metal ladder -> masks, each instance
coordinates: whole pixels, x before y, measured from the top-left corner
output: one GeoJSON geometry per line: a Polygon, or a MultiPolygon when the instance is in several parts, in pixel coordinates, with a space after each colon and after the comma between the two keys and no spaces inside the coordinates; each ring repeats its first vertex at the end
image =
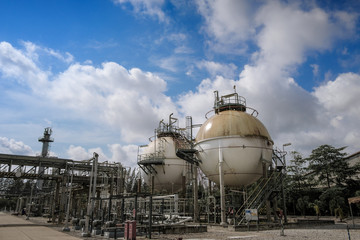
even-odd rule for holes
{"type": "MultiPolygon", "coordinates": [[[[282,172],[282,168],[275,167],[272,171],[271,169],[269,178],[262,178],[256,183],[255,188],[251,191],[246,200],[242,205],[237,211],[235,215],[235,219],[237,219],[238,225],[242,224],[245,219],[245,209],[255,209],[259,210],[266,202],[272,194],[279,195],[281,186],[284,175],[282,172]]],[[[281,157],[279,157],[279,152],[275,150],[273,153],[273,161],[281,161],[281,157]]]]}

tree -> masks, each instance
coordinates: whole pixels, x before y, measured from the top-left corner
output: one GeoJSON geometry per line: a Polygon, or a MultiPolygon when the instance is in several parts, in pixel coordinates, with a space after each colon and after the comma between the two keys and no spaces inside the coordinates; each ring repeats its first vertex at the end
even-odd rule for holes
{"type": "Polygon", "coordinates": [[[302,158],[301,154],[295,151],[294,151],[290,153],[293,157],[294,158],[290,161],[290,165],[287,168],[290,180],[291,186],[292,184],[291,189],[297,193],[299,193],[308,185],[306,181],[306,170],[304,166],[306,160],[302,158]]]}
{"type": "Polygon", "coordinates": [[[24,183],[23,179],[11,179],[10,183],[9,181],[9,186],[6,192],[6,194],[18,195],[22,195],[23,193],[24,187],[24,183]]]}
{"type": "Polygon", "coordinates": [[[310,156],[306,160],[308,163],[308,170],[314,173],[315,179],[319,181],[320,184],[324,184],[329,189],[333,183],[334,184],[341,186],[345,183],[347,179],[351,178],[356,172],[355,168],[350,168],[349,164],[343,159],[346,154],[342,152],[346,147],[336,148],[329,145],[322,145],[317,148],[313,150],[310,156]]]}
{"type": "Polygon", "coordinates": [[[303,196],[305,197],[301,197],[297,199],[297,202],[296,207],[299,212],[300,210],[301,215],[305,217],[306,215],[306,211],[309,207],[310,206],[309,197],[307,196],[303,196]]]}
{"type": "Polygon", "coordinates": [[[325,212],[330,211],[330,215],[335,215],[335,210],[339,208],[344,209],[346,208],[346,205],[344,196],[343,191],[344,189],[337,187],[327,188],[319,197],[320,201],[320,208],[325,212]]]}

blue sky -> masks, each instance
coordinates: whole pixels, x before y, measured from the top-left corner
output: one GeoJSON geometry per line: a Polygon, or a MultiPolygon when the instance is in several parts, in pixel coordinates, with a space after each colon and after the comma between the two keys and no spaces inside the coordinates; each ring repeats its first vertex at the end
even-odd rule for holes
{"type": "Polygon", "coordinates": [[[93,0],[89,1],[0,1],[0,112],[0,152],[16,154],[39,154],[42,145],[36,141],[46,127],[52,127],[55,140],[51,149],[53,155],[65,158],[83,159],[92,156],[92,151],[98,151],[102,160],[119,161],[128,166],[135,166],[137,145],[146,143],[160,120],[166,119],[171,112],[180,119],[180,125],[185,125],[184,117],[190,115],[196,123],[203,123],[205,113],[212,108],[214,90],[219,90],[220,94],[228,94],[236,84],[238,93],[247,99],[247,104],[259,111],[259,118],[268,129],[277,147],[281,148],[283,143],[292,142],[288,150],[296,150],[306,155],[321,144],[330,144],[336,147],[347,146],[346,152],[352,153],[360,150],[360,131],[358,125],[360,118],[360,59],[359,25],[360,3],[355,1],[239,1],[93,0]]]}

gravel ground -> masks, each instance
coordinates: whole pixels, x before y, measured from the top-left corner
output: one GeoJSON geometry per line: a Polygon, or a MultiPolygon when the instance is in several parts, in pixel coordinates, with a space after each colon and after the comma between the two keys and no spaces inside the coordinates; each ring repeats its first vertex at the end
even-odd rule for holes
{"type": "MultiPolygon", "coordinates": [[[[334,225],[329,225],[304,229],[284,229],[284,236],[281,236],[281,229],[261,231],[249,231],[235,232],[230,229],[217,226],[208,226],[208,232],[202,233],[176,234],[164,234],[152,233],[152,239],[177,240],[183,239],[190,240],[204,239],[210,240],[233,239],[267,239],[271,240],[276,239],[282,239],[301,240],[306,239],[329,240],[338,240],[343,239],[360,240],[360,218],[355,218],[355,228],[354,228],[350,219],[346,219],[350,228],[348,233],[346,222],[338,222],[334,225]]],[[[81,237],[81,231],[76,231],[72,230],[67,234],[82,239],[94,240],[105,239],[101,236],[86,238],[81,237]]],[[[44,218],[31,218],[30,222],[37,223],[44,223],[46,222],[44,218]]],[[[62,231],[62,226],[59,226],[48,224],[53,228],[57,229],[58,231],[62,231]]],[[[147,239],[143,236],[138,236],[137,239],[147,239]]]]}
{"type": "Polygon", "coordinates": [[[161,235],[156,239],[164,239],[168,240],[183,239],[191,240],[200,239],[212,239],[216,240],[221,239],[284,239],[301,240],[305,239],[328,240],[352,239],[353,240],[360,239],[360,228],[354,229],[349,229],[350,237],[349,239],[347,228],[346,230],[346,224],[342,224],[340,227],[337,223],[335,226],[324,226],[320,228],[314,229],[284,229],[284,236],[279,235],[281,234],[280,230],[271,230],[263,231],[231,232],[226,229],[216,228],[208,228],[208,233],[201,233],[181,235],[161,235]]]}

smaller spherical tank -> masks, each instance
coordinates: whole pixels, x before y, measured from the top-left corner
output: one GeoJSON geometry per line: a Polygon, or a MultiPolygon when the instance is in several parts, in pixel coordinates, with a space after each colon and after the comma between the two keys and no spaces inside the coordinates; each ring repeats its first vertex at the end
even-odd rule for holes
{"type": "Polygon", "coordinates": [[[175,145],[174,138],[170,136],[165,136],[163,137],[159,137],[155,140],[149,143],[147,147],[143,151],[142,157],[147,158],[154,161],[154,164],[151,164],[150,171],[146,171],[149,173],[143,173],[142,175],[146,183],[151,187],[151,179],[154,175],[154,188],[155,192],[164,193],[174,193],[179,192],[182,188],[183,176],[185,176],[186,165],[185,161],[176,156],[176,150],[175,145]]]}
{"type": "Polygon", "coordinates": [[[245,106],[241,107],[232,107],[216,111],[216,114],[206,121],[199,130],[196,137],[195,147],[198,151],[197,156],[201,161],[200,168],[209,179],[219,184],[219,162],[221,157],[223,161],[222,167],[224,175],[224,186],[241,187],[253,183],[263,175],[264,170],[268,167],[271,162],[272,156],[272,148],[273,142],[265,126],[255,117],[245,112],[245,106]]]}

